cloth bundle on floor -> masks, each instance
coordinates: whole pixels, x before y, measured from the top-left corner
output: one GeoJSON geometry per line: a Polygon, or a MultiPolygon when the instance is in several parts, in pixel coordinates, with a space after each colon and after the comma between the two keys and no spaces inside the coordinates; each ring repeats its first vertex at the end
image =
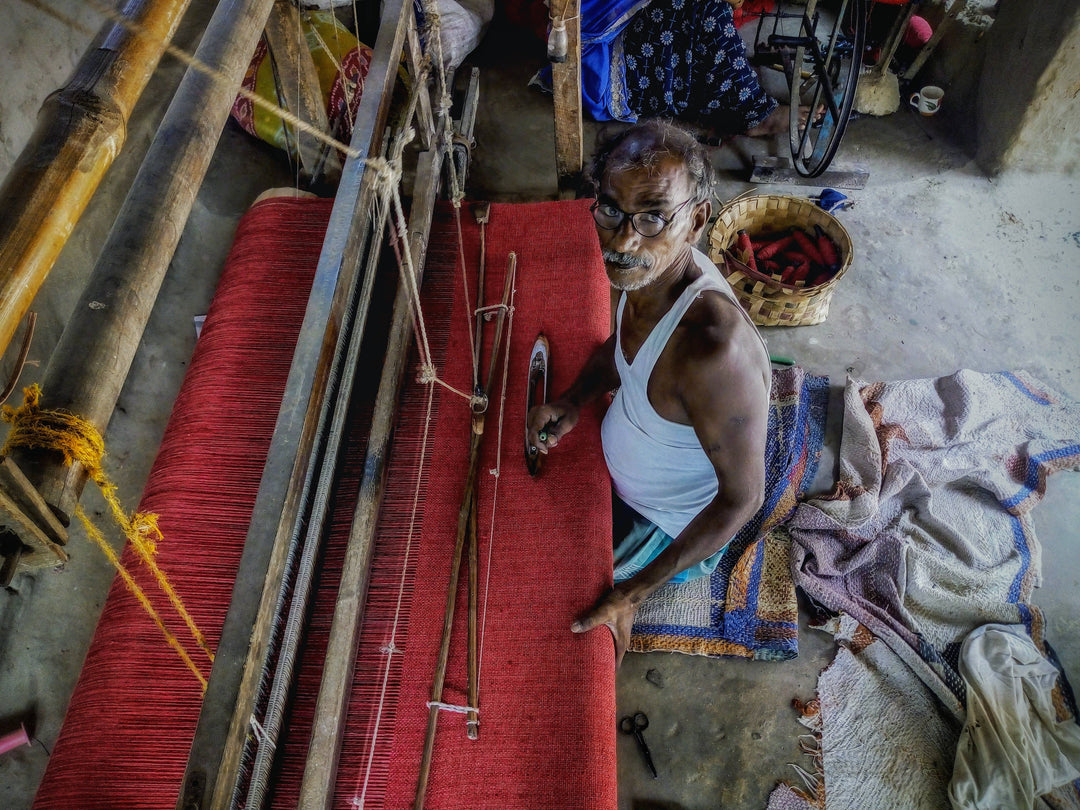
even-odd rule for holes
{"type": "Polygon", "coordinates": [[[799,367],[773,371],[766,453],[766,499],[759,512],[738,532],[712,575],[681,584],[666,584],[642,604],[636,617],[630,649],[641,652],[664,651],[773,660],[791,659],[798,654],[798,609],[790,565],[791,542],[779,525],[794,512],[798,499],[814,480],[822,447],[828,400],[828,378],[808,375],[799,367]]]}
{"type": "MultiPolygon", "coordinates": [[[[610,505],[595,413],[583,414],[573,464],[550,463],[539,480],[530,479],[521,460],[527,359],[535,333],[542,329],[554,345],[556,388],[607,333],[609,292],[586,203],[493,206],[487,232],[488,291],[500,290],[508,251],[518,252],[518,273],[499,489],[493,504],[498,401],[493,401],[480,485],[481,595],[486,601],[480,680],[481,739],[468,742],[462,715],[443,715],[439,723],[427,808],[615,807],[614,670],[610,638],[570,634],[571,619],[611,583],[610,505]]],[[[273,199],[258,204],[244,217],[140,506],[162,516],[158,558],[213,645],[217,643],[330,209],[330,201],[273,199]]],[[[469,427],[469,403],[436,388],[430,424],[427,420],[427,386],[409,382],[403,395],[337,783],[335,807],[411,807],[464,476],[469,427]],[[420,497],[415,533],[410,532],[414,494],[420,497]],[[425,426],[429,436],[425,466],[419,465],[425,426]]],[[[35,804],[39,808],[161,808],[175,804],[200,704],[199,686],[119,581],[112,588],[35,804]]],[[[365,408],[357,406],[322,562],[304,649],[297,666],[294,707],[279,745],[271,805],[294,808],[355,490],[363,463],[365,408]]],[[[424,308],[439,375],[458,387],[469,388],[469,349],[455,226],[446,209],[438,210],[429,252],[424,308]]],[[[464,703],[464,626],[456,627],[444,701],[464,703]]],[[[464,256],[475,267],[479,239],[471,215],[464,211],[464,256]]]]}
{"type": "MultiPolygon", "coordinates": [[[[1044,616],[1029,600],[1041,577],[1041,552],[1029,513],[1042,497],[1051,473],[1080,467],[1080,405],[1022,372],[992,374],[964,371],[940,379],[868,384],[852,380],[846,389],[840,482],[834,496],[801,503],[790,523],[797,586],[827,608],[847,614],[836,635],[843,648],[818,683],[821,782],[814,807],[948,806],[947,790],[968,695],[959,665],[961,644],[977,628],[994,623],[1021,627],[1051,666],[1057,661],[1043,637],[1044,616]]],[[[1049,694],[1058,721],[1075,720],[1077,714],[1063,670],[1049,694]]],[[[1079,806],[1076,785],[1059,788],[1058,806],[1079,806]]],[[[790,787],[776,793],[772,808],[796,807],[790,787]]]]}

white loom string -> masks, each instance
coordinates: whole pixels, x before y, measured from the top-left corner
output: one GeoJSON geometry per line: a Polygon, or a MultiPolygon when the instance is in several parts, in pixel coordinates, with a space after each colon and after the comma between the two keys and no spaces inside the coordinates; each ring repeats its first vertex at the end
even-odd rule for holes
{"type": "MultiPolygon", "coordinates": [[[[388,647],[392,650],[396,649],[395,643],[399,626],[409,560],[414,537],[420,490],[427,461],[427,448],[433,405],[434,387],[429,385],[427,389],[428,394],[417,474],[404,557],[400,574],[397,598],[388,647]]],[[[371,734],[371,740],[360,793],[353,800],[354,805],[363,808],[369,785],[387,691],[392,663],[392,655],[387,654],[384,668],[379,700],[371,734]]]]}
{"type": "Polygon", "coordinates": [[[508,321],[502,375],[496,451],[496,466],[492,474],[495,480],[493,487],[485,578],[484,595],[481,616],[480,645],[477,668],[477,684],[481,682],[488,602],[492,552],[495,535],[495,523],[501,467],[502,440],[510,353],[514,318],[514,300],[516,292],[516,270],[517,266],[515,261],[512,271],[510,305],[507,315],[508,321]]]}

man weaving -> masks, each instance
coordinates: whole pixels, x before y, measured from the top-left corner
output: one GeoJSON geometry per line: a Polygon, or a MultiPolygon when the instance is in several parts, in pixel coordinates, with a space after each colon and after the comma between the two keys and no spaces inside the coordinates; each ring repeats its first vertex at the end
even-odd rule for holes
{"type": "Polygon", "coordinates": [[[554,401],[531,410],[528,420],[528,441],[547,454],[575,426],[582,406],[618,388],[602,425],[602,445],[615,493],[615,586],[570,628],[581,633],[605,624],[614,636],[617,666],[626,652],[637,607],[661,585],[708,575],[715,569],[729,541],[760,507],[764,497],[764,463],[771,368],[764,342],[716,266],[695,247],[711,215],[712,170],[705,150],[690,133],[663,121],[647,121],[620,133],[597,150],[591,172],[598,197],[592,208],[608,277],[619,296],[614,334],[594,351],[569,389],[554,401]]]}

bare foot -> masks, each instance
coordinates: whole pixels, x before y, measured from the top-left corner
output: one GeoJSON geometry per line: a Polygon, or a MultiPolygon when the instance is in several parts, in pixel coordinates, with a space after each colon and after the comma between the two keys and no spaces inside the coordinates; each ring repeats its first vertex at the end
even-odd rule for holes
{"type": "Polygon", "coordinates": [[[756,126],[749,129],[745,134],[750,137],[767,137],[788,131],[789,105],[778,104],[772,112],[756,126]]]}
{"type": "MultiPolygon", "coordinates": [[[[768,137],[788,132],[789,126],[789,105],[778,104],[776,108],[758,125],[746,131],[746,135],[750,137],[768,137]]],[[[805,128],[810,112],[809,107],[799,106],[799,113],[800,129],[805,128]]],[[[820,121],[825,112],[825,105],[819,105],[814,122],[820,121]]]]}

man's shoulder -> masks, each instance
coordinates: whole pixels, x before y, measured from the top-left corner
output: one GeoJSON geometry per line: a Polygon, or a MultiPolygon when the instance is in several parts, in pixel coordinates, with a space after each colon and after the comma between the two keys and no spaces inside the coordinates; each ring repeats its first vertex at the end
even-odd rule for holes
{"type": "Polygon", "coordinates": [[[766,362],[760,338],[755,328],[744,315],[736,299],[715,288],[705,288],[691,303],[673,337],[677,343],[673,356],[675,363],[688,373],[692,373],[703,364],[726,366],[733,361],[739,368],[756,367],[760,362],[766,362]]]}
{"type": "Polygon", "coordinates": [[[753,329],[739,310],[740,305],[734,298],[716,287],[704,287],[688,307],[680,324],[680,331],[686,339],[699,339],[712,342],[718,345],[743,332],[749,332],[753,329]]]}

